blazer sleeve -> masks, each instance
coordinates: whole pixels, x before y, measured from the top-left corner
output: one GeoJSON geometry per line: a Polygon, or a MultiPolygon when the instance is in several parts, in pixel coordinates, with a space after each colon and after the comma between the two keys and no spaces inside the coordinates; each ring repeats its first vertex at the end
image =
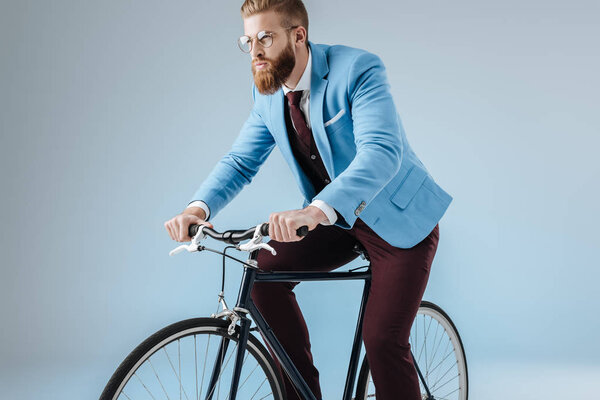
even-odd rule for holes
{"type": "Polygon", "coordinates": [[[365,52],[358,55],[351,64],[348,75],[347,90],[353,124],[354,141],[356,148],[356,154],[349,166],[318,194],[314,199],[320,199],[330,205],[342,215],[348,227],[352,227],[359,214],[399,171],[403,153],[403,147],[401,137],[401,129],[383,63],[379,57],[371,53],[365,52]]]}
{"type": "MultiPolygon", "coordinates": [[[[248,118],[242,127],[230,150],[215,166],[194,194],[191,201],[200,200],[207,204],[212,218],[238,194],[244,186],[250,183],[275,146],[275,140],[264,123],[262,118],[258,111],[255,103],[248,118]]],[[[253,97],[255,98],[255,88],[253,84],[253,97]]]]}

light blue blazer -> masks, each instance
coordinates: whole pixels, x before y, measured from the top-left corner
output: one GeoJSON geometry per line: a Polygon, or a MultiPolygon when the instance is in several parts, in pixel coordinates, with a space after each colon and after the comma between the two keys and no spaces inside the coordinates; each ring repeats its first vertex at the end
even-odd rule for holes
{"type": "Polygon", "coordinates": [[[339,45],[315,44],[309,41],[312,54],[312,67],[310,101],[311,126],[315,142],[332,182],[317,194],[293,156],[288,137],[284,117],[284,95],[281,89],[272,95],[262,95],[253,87],[254,105],[230,151],[217,164],[193,196],[192,200],[202,200],[209,206],[211,219],[247,185],[249,184],[276,144],[289,165],[304,198],[304,207],[316,199],[321,199],[340,213],[344,220],[338,218],[337,225],[350,230],[358,217],[393,247],[412,248],[429,234],[444,214],[452,199],[433,179],[409,145],[391,95],[384,65],[378,56],[363,50],[339,45]]]}

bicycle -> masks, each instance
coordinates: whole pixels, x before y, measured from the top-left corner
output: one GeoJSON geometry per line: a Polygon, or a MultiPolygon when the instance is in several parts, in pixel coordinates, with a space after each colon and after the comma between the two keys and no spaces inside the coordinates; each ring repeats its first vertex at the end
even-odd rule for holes
{"type": "MultiPolygon", "coordinates": [[[[252,332],[258,331],[271,348],[300,396],[306,400],[317,400],[250,297],[253,282],[365,280],[342,400],[363,400],[377,398],[365,355],[356,380],[362,342],[362,323],[370,285],[370,264],[342,272],[261,272],[257,263],[258,250],[263,249],[276,253],[263,239],[268,233],[268,224],[261,224],[247,230],[231,230],[221,233],[202,225],[190,225],[191,243],[174,249],[172,255],[182,251],[210,251],[223,255],[223,280],[219,301],[222,310],[208,318],[192,318],[175,323],[160,330],[138,345],[117,368],[101,394],[100,400],[135,399],[222,399],[230,400],[265,399],[284,400],[286,396],[281,377],[272,356],[252,332]],[[236,305],[229,310],[224,298],[225,258],[239,262],[244,267],[236,305]],[[231,244],[222,251],[207,248],[199,243],[207,236],[231,244]],[[226,254],[229,248],[250,252],[249,259],[243,261],[226,254]],[[211,348],[211,338],[216,339],[211,348]],[[356,381],[356,393],[352,396],[356,381]],[[255,324],[253,328],[249,316],[255,324]]],[[[411,352],[420,383],[422,398],[429,400],[468,400],[468,371],[463,344],[454,323],[440,307],[430,302],[422,301],[411,330],[410,338],[411,352]]],[[[354,250],[368,261],[368,255],[358,243],[354,250]]],[[[296,231],[300,237],[308,233],[307,226],[296,231]]]]}

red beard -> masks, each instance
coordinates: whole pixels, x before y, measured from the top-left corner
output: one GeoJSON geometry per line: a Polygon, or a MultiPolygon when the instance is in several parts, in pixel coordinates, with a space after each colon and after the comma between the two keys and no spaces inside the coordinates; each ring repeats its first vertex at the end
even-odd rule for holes
{"type": "Polygon", "coordinates": [[[282,52],[277,59],[273,60],[262,58],[253,60],[251,65],[255,84],[259,92],[264,95],[271,95],[277,92],[290,75],[295,65],[295,57],[291,42],[289,42],[287,47],[282,52]],[[267,62],[268,64],[260,70],[255,69],[255,62],[267,62]]]}

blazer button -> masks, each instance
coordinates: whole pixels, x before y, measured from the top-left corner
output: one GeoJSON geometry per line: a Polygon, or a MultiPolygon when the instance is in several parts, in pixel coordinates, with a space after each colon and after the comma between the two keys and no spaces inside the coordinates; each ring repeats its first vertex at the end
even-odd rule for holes
{"type": "Polygon", "coordinates": [[[316,155],[312,155],[309,157],[313,160],[317,159],[316,158],[316,155]]]}
{"type": "Polygon", "coordinates": [[[357,217],[363,211],[366,206],[366,204],[363,200],[356,209],[354,213],[357,217]]]}

